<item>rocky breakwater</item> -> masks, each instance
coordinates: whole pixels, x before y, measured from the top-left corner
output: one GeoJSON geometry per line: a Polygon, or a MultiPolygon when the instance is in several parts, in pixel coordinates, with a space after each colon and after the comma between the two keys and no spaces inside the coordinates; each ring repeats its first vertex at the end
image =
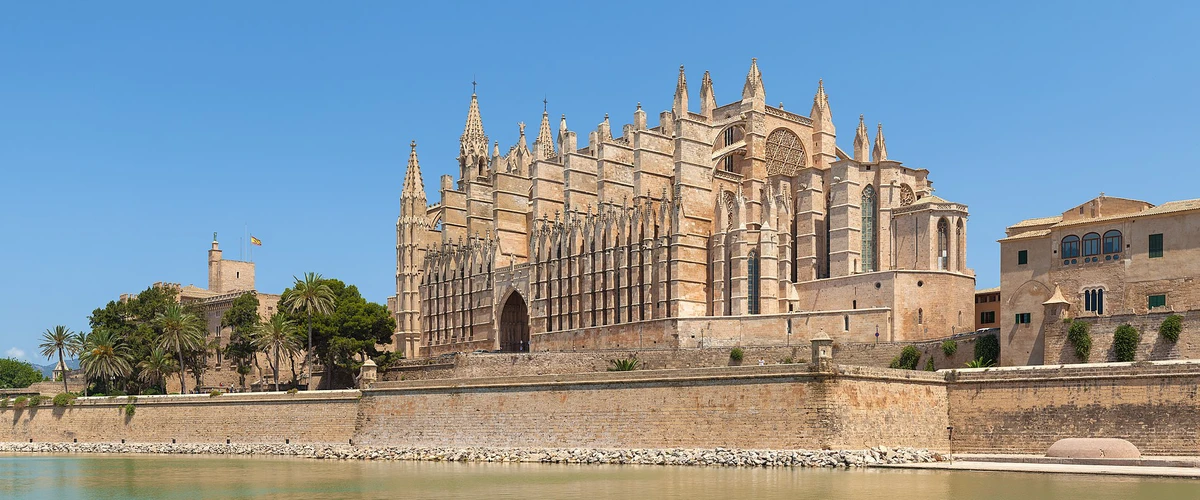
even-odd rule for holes
{"type": "Polygon", "coordinates": [[[315,459],[354,460],[414,460],[421,461],[610,464],[754,467],[862,467],[884,464],[926,463],[945,460],[942,455],[922,449],[878,447],[865,450],[783,450],[693,449],[481,448],[374,447],[342,445],[263,444],[68,443],[0,443],[0,453],[105,453],[114,454],[137,453],[151,454],[260,455],[301,457],[315,459]]]}

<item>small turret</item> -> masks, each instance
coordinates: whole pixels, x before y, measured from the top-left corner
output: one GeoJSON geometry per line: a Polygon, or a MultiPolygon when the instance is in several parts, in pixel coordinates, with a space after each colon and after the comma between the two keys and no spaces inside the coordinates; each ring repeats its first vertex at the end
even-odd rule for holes
{"type": "Polygon", "coordinates": [[[681,64],[679,71],[672,110],[677,118],[685,117],[688,112],[688,100],[687,87],[684,66],[681,64]]]}
{"type": "Polygon", "coordinates": [[[705,116],[711,120],[717,107],[712,81],[709,72],[705,71],[702,80],[702,85],[700,93],[701,103],[701,114],[705,116]]]}
{"type": "Polygon", "coordinates": [[[743,100],[751,99],[763,101],[765,104],[765,90],[763,84],[762,75],[757,65],[756,58],[752,58],[752,63],[748,72],[744,85],[742,95],[743,100]]]}
{"type": "Polygon", "coordinates": [[[881,122],[878,125],[874,146],[872,153],[872,161],[877,162],[887,160],[887,154],[886,145],[881,122]]]}
{"type": "Polygon", "coordinates": [[[544,109],[538,135],[534,143],[534,148],[533,152],[535,160],[543,160],[553,157],[555,153],[554,146],[548,116],[548,111],[546,106],[546,102],[544,99],[544,109]]]}
{"type": "Polygon", "coordinates": [[[637,108],[634,113],[633,128],[635,130],[645,130],[647,127],[647,116],[641,106],[641,102],[637,102],[637,108]]]}
{"type": "Polygon", "coordinates": [[[853,153],[855,161],[863,162],[867,162],[870,155],[870,142],[864,120],[864,116],[860,114],[860,120],[857,128],[853,146],[853,153]]]}
{"type": "Polygon", "coordinates": [[[476,93],[473,90],[463,134],[460,138],[460,179],[464,181],[475,175],[483,176],[488,158],[488,140],[483,127],[476,93]]]}

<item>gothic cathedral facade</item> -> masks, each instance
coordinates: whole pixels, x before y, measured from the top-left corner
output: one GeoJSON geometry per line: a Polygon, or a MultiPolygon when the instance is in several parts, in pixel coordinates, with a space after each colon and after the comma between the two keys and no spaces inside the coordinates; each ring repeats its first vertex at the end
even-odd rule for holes
{"type": "Polygon", "coordinates": [[[692,112],[684,69],[680,68],[672,109],[661,113],[654,128],[639,103],[630,123],[614,135],[607,114],[581,147],[563,115],[555,136],[545,109],[531,150],[521,124],[519,141],[504,154],[485,135],[477,96],[472,94],[460,147],[458,179],[440,178],[440,202],[428,205],[414,142],[405,174],[397,230],[396,294],[388,303],[398,322],[394,347],[412,358],[474,350],[529,351],[700,347],[726,345],[776,345],[804,341],[821,331],[844,341],[909,341],[943,337],[973,329],[974,273],[966,267],[966,206],[936,197],[927,171],[889,159],[881,125],[871,141],[861,115],[850,154],[837,147],[828,95],[820,82],[808,117],[766,104],[762,74],[753,60],[738,101],[719,106],[707,71],[702,78],[698,113],[692,112]]]}

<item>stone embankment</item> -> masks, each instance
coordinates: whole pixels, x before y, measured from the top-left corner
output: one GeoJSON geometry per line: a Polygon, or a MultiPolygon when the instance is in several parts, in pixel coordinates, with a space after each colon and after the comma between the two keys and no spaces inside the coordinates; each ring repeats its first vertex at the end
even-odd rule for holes
{"type": "Polygon", "coordinates": [[[426,461],[554,463],[581,464],[620,464],[754,467],[859,467],[886,464],[930,463],[944,460],[943,455],[920,449],[879,447],[863,450],[745,450],[718,448],[712,449],[614,449],[480,448],[369,447],[342,445],[240,444],[70,443],[0,443],[0,453],[97,453],[124,454],[129,453],[203,455],[266,455],[341,460],[403,460],[426,461]]]}

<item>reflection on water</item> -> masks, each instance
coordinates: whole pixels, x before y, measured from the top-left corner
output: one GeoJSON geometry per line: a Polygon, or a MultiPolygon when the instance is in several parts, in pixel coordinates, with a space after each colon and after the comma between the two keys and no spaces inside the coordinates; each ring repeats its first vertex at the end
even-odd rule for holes
{"type": "Polygon", "coordinates": [[[728,498],[787,499],[952,499],[957,500],[1078,498],[1135,500],[1200,498],[1200,482],[1185,480],[1065,475],[888,470],[768,469],[648,466],[334,461],[268,457],[233,457],[126,455],[0,455],[0,498],[63,499],[88,498],[136,499],[141,498],[289,498],[322,499],[364,498],[565,499],[634,498],[720,499],[728,498]]]}

